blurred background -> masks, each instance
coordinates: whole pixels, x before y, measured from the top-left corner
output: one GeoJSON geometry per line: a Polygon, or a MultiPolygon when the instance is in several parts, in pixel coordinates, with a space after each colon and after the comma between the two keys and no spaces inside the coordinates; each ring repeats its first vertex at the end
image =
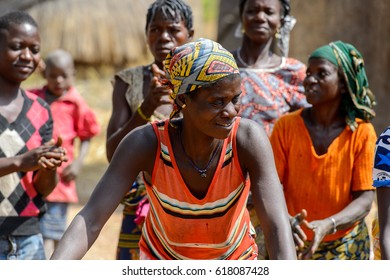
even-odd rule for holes
{"type": "MultiPolygon", "coordinates": [[[[0,14],[16,9],[23,10],[31,14],[38,23],[41,37],[41,53],[42,57],[54,49],[61,48],[67,50],[73,55],[77,69],[76,78],[76,87],[87,102],[94,110],[102,127],[101,133],[91,141],[91,149],[82,172],[78,179],[78,190],[81,204],[85,203],[101,175],[107,167],[105,152],[106,129],[111,112],[111,101],[112,87],[111,80],[115,72],[125,68],[152,62],[152,57],[145,42],[145,26],[147,9],[154,0],[11,0],[0,0],[0,14]]],[[[190,0],[186,2],[193,8],[195,33],[196,38],[204,37],[216,39],[218,10],[219,0],[190,0]]],[[[45,82],[37,70],[22,86],[26,89],[43,85],[45,82]]]]}
{"type": "MultiPolygon", "coordinates": [[[[74,211],[84,204],[107,166],[105,154],[105,133],[111,110],[112,78],[115,72],[121,69],[151,62],[151,56],[145,43],[145,27],[146,11],[152,0],[0,0],[0,14],[17,9],[29,12],[36,20],[40,29],[43,57],[53,49],[62,48],[70,52],[74,57],[77,69],[76,86],[89,105],[95,110],[102,128],[102,133],[92,140],[91,149],[82,173],[77,180],[80,204],[75,206],[74,211]]],[[[376,118],[372,121],[379,135],[390,123],[390,52],[390,0],[291,0],[291,14],[298,20],[291,34],[289,56],[294,57],[306,63],[308,55],[316,48],[331,41],[340,40],[351,43],[363,54],[371,89],[377,97],[376,118]]],[[[202,37],[213,39],[221,43],[226,49],[233,50],[240,45],[241,39],[233,36],[239,22],[238,11],[238,0],[187,0],[194,13],[195,39],[202,37]]],[[[98,240],[85,258],[90,259],[113,259],[120,219],[120,210],[107,224],[98,240]]],[[[37,71],[22,86],[26,88],[41,86],[45,82],[37,71]]]]}

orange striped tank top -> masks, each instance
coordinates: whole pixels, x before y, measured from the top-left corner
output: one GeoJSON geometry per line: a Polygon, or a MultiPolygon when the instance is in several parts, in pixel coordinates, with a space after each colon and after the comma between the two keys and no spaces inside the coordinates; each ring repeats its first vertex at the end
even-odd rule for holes
{"type": "Polygon", "coordinates": [[[217,168],[207,193],[203,199],[199,199],[192,195],[181,176],[174,157],[168,133],[168,121],[151,123],[158,139],[158,145],[151,185],[146,184],[150,202],[150,209],[144,225],[140,246],[142,252],[150,259],[257,259],[257,247],[254,240],[254,233],[246,207],[246,203],[249,191],[249,180],[245,180],[238,161],[236,143],[236,135],[239,124],[238,117],[231,134],[224,142],[217,168]]]}

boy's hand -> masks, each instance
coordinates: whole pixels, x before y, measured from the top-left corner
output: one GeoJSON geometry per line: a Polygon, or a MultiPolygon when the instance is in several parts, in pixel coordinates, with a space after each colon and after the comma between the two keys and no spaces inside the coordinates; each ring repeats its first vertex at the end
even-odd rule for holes
{"type": "Polygon", "coordinates": [[[56,143],[54,145],[54,139],[42,145],[49,148],[49,150],[44,152],[41,156],[38,161],[39,167],[45,169],[50,170],[54,170],[58,167],[64,162],[68,161],[68,158],[66,156],[66,151],[62,146],[61,148],[62,142],[62,138],[59,136],[56,143]]]}

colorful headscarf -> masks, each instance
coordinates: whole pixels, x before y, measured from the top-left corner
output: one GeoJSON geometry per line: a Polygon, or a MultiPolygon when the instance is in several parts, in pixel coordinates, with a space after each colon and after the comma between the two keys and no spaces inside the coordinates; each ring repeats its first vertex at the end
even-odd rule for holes
{"type": "MultiPolygon", "coordinates": [[[[232,54],[224,48],[218,43],[208,39],[201,38],[196,41],[182,45],[171,50],[164,61],[164,68],[171,84],[172,92],[171,97],[174,101],[179,94],[187,94],[203,86],[211,84],[227,76],[234,74],[240,74],[234,58],[232,54]]],[[[176,103],[174,109],[171,114],[170,118],[174,117],[180,110],[176,103]]]]}
{"type": "Polygon", "coordinates": [[[375,116],[375,112],[372,108],[376,104],[375,97],[369,88],[369,85],[364,66],[364,61],[362,56],[356,48],[350,44],[340,41],[336,41],[317,49],[311,54],[309,58],[324,58],[332,63],[342,70],[347,86],[350,98],[344,100],[347,115],[346,118],[347,123],[353,131],[357,128],[357,124],[354,118],[360,118],[367,122],[375,116]]]}

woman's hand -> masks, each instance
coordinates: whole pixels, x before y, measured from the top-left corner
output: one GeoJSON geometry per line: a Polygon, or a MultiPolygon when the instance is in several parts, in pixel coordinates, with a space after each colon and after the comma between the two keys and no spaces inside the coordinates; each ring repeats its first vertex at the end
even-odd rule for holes
{"type": "Polygon", "coordinates": [[[167,104],[173,104],[173,100],[169,97],[172,91],[169,87],[162,82],[162,81],[166,79],[165,73],[155,64],[153,64],[152,67],[153,78],[151,80],[149,91],[144,100],[141,109],[144,114],[149,118],[157,108],[162,105],[167,104]]]}
{"type": "Polygon", "coordinates": [[[290,223],[293,235],[294,241],[296,246],[296,250],[302,250],[304,247],[304,243],[307,239],[307,237],[301,227],[302,224],[307,226],[308,222],[306,220],[307,215],[307,211],[303,208],[300,213],[299,213],[293,217],[290,218],[290,223]]]}
{"type": "Polygon", "coordinates": [[[315,252],[326,235],[334,233],[333,232],[333,223],[331,219],[327,218],[327,219],[320,220],[316,220],[311,222],[306,225],[308,229],[312,230],[314,234],[313,239],[307,248],[298,253],[298,259],[310,259],[311,257],[315,252]]]}

